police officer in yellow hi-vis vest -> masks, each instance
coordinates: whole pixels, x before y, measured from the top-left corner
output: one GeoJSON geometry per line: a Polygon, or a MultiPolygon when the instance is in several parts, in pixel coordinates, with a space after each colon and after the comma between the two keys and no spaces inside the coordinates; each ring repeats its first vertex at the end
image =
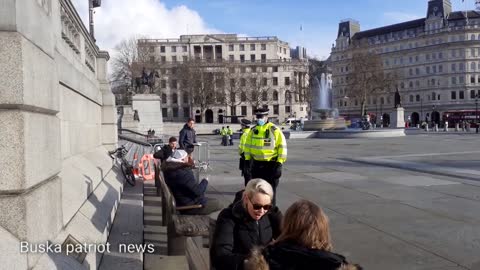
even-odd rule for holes
{"type": "Polygon", "coordinates": [[[244,153],[245,149],[244,149],[248,134],[249,133],[251,129],[250,128],[251,121],[246,119],[242,119],[241,122],[241,127],[243,132],[240,138],[239,145],[239,154],[240,156],[239,169],[242,173],[243,178],[244,176],[245,182],[245,186],[251,178],[250,175],[249,162],[246,162],[244,153]]]}
{"type": "Polygon", "coordinates": [[[255,110],[255,114],[257,119],[257,123],[248,134],[245,144],[244,151],[245,159],[248,163],[250,159],[250,166],[251,178],[261,178],[270,183],[274,190],[274,197],[272,203],[275,204],[276,196],[276,191],[282,172],[282,164],[287,160],[287,145],[286,140],[281,130],[272,123],[268,122],[268,109],[262,109],[264,108],[255,110]]]}

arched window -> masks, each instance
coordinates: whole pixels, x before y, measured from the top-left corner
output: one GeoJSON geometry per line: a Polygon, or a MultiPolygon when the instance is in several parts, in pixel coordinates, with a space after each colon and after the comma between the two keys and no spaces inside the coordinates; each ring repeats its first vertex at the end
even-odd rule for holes
{"type": "Polygon", "coordinates": [[[186,93],[183,93],[183,103],[188,103],[189,101],[189,97],[188,93],[184,92],[186,93]]]}
{"type": "Polygon", "coordinates": [[[416,95],[416,102],[420,102],[420,95],[416,95]]]}
{"type": "Polygon", "coordinates": [[[263,91],[262,94],[262,101],[268,101],[268,92],[267,91],[263,91]]]}
{"type": "Polygon", "coordinates": [[[431,97],[432,100],[436,100],[436,93],[434,92],[432,92],[431,97]]]}
{"type": "Polygon", "coordinates": [[[403,83],[402,81],[400,85],[400,86],[402,90],[405,86],[404,81],[403,83]]]}
{"type": "Polygon", "coordinates": [[[172,96],[172,103],[174,104],[178,104],[178,97],[177,93],[173,93],[172,96]]]}
{"type": "Polygon", "coordinates": [[[471,40],[475,40],[476,38],[475,39],[475,34],[472,34],[471,36],[471,40]]]}
{"type": "Polygon", "coordinates": [[[161,96],[162,103],[165,104],[167,103],[167,95],[164,93],[162,93],[161,96]]]}
{"type": "Polygon", "coordinates": [[[246,99],[246,94],[247,93],[243,92],[241,94],[241,101],[244,102],[245,102],[247,98],[246,99]]]}
{"type": "Polygon", "coordinates": [[[409,96],[409,101],[412,102],[414,102],[414,96],[412,95],[409,96]]]}
{"type": "Polygon", "coordinates": [[[292,101],[291,93],[287,91],[285,93],[285,102],[291,103],[292,101]]]}
{"type": "Polygon", "coordinates": [[[273,93],[273,101],[278,101],[278,91],[275,90],[273,93]]]}

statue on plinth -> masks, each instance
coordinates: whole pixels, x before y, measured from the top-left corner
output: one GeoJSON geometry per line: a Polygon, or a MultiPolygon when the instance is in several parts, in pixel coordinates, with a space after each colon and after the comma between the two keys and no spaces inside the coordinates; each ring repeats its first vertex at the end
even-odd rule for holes
{"type": "Polygon", "coordinates": [[[398,108],[402,107],[401,104],[401,99],[398,88],[397,86],[396,91],[394,97],[394,108],[398,108]]]}

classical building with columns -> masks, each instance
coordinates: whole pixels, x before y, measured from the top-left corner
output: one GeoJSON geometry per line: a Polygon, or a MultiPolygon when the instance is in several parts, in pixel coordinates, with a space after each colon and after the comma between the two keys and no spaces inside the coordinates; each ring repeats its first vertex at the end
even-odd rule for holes
{"type": "Polygon", "coordinates": [[[138,51],[146,61],[147,66],[154,67],[158,75],[155,86],[161,97],[162,112],[164,121],[183,121],[190,116],[195,118],[197,122],[216,123],[236,122],[242,117],[251,118],[255,106],[269,107],[271,117],[281,122],[290,117],[307,117],[307,104],[301,90],[308,86],[308,63],[305,49],[300,47],[291,50],[288,43],[280,40],[276,37],[239,37],[235,34],[213,34],[211,35],[183,35],[176,39],[138,39],[138,51]],[[212,74],[216,78],[215,91],[227,93],[227,89],[232,83],[240,86],[238,94],[233,97],[226,95],[226,101],[219,99],[208,105],[203,112],[197,105],[190,109],[188,92],[182,88],[181,75],[177,72],[180,65],[189,61],[200,63],[205,72],[212,74]],[[262,85],[262,90],[257,93],[248,90],[252,83],[262,85]],[[255,105],[249,94],[257,95],[263,95],[255,105]],[[230,99],[236,99],[235,103],[230,99]]]}
{"type": "MultiPolygon", "coordinates": [[[[399,77],[397,84],[401,97],[402,105],[405,109],[405,119],[415,125],[426,120],[436,123],[443,123],[447,119],[451,122],[457,122],[461,119],[473,121],[475,117],[475,102],[480,93],[480,13],[476,11],[453,11],[450,0],[431,0],[427,3],[427,9],[425,18],[405,22],[364,31],[360,31],[360,23],[350,19],[340,22],[336,42],[333,46],[330,59],[333,75],[334,103],[339,109],[341,114],[347,116],[360,116],[360,101],[346,97],[346,89],[349,75],[352,71],[349,67],[353,51],[352,41],[358,40],[368,44],[369,51],[381,55],[385,71],[398,73],[399,77]]],[[[369,97],[367,101],[367,112],[376,115],[382,115],[384,123],[389,124],[389,114],[394,108],[394,97],[393,93],[369,97]]]]}

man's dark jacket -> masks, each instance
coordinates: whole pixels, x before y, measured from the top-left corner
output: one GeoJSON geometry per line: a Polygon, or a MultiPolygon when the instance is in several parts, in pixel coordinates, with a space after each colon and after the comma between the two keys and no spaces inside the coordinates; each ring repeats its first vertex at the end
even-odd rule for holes
{"type": "Polygon", "coordinates": [[[163,162],[167,159],[172,155],[173,151],[170,145],[166,144],[158,151],[154,153],[153,157],[157,159],[159,159],[163,162]]]}
{"type": "Polygon", "coordinates": [[[185,150],[194,148],[194,143],[196,143],[196,134],[195,130],[191,128],[186,124],[185,124],[179,134],[179,143],[180,149],[185,149],[185,150]]]}
{"type": "Polygon", "coordinates": [[[213,264],[216,270],[239,270],[243,269],[243,264],[245,260],[254,246],[264,246],[268,244],[280,234],[280,225],[282,214],[278,208],[274,207],[257,222],[251,218],[247,211],[242,204],[241,196],[237,196],[236,201],[227,208],[221,211],[217,220],[210,252],[213,264]]]}
{"type": "Polygon", "coordinates": [[[167,161],[162,163],[161,167],[165,177],[165,181],[176,201],[177,206],[184,206],[200,204],[204,205],[206,203],[205,192],[208,185],[208,181],[204,179],[199,183],[197,184],[191,165],[186,163],[172,162],[167,161]]]}

